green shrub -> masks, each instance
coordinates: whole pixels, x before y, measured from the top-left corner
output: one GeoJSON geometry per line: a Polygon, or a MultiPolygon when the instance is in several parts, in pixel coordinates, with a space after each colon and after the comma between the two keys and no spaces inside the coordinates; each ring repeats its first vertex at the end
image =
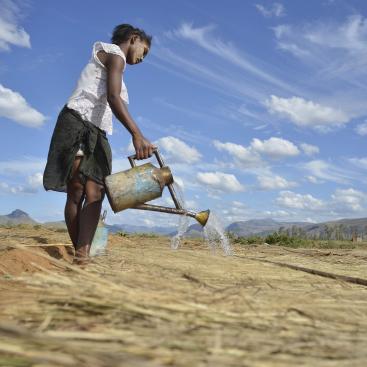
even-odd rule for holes
{"type": "Polygon", "coordinates": [[[159,236],[158,234],[154,233],[150,233],[146,232],[148,233],[135,233],[131,234],[135,237],[144,238],[158,238],[159,236]]]}
{"type": "Polygon", "coordinates": [[[237,236],[233,234],[230,232],[228,232],[227,235],[231,243],[246,245],[257,244],[262,244],[264,241],[264,239],[259,236],[253,236],[245,237],[237,236]]]}
{"type": "Polygon", "coordinates": [[[19,229],[29,229],[33,227],[33,225],[25,223],[20,223],[22,224],[18,224],[13,227],[15,227],[19,229]]]}
{"type": "Polygon", "coordinates": [[[307,239],[296,237],[292,237],[285,233],[281,233],[275,232],[265,237],[265,242],[271,245],[276,245],[292,247],[309,247],[311,241],[307,239]]]}
{"type": "Polygon", "coordinates": [[[123,231],[119,231],[115,233],[117,234],[116,235],[123,237],[127,237],[128,235],[129,234],[123,231]]]}
{"type": "Polygon", "coordinates": [[[247,242],[247,244],[262,244],[264,241],[264,239],[258,236],[251,236],[246,238],[247,242]]]}

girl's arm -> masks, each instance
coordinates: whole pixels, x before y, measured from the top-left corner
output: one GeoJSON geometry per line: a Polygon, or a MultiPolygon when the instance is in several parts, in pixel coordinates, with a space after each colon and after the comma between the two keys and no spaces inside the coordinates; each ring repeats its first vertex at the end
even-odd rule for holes
{"type": "Polygon", "coordinates": [[[105,64],[107,71],[107,99],[112,111],[116,117],[125,127],[131,134],[134,147],[136,151],[137,159],[145,159],[151,156],[155,147],[142,134],[136,123],[132,118],[125,104],[120,96],[122,81],[122,74],[124,65],[124,61],[120,56],[112,54],[107,54],[104,64],[105,64]]]}

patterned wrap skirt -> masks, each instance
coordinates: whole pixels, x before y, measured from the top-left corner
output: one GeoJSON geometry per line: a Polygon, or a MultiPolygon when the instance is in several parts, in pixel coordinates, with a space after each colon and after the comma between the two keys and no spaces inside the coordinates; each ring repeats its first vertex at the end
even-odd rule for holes
{"type": "Polygon", "coordinates": [[[112,173],[112,155],[110,146],[105,132],[94,125],[90,122],[83,119],[77,111],[70,109],[65,105],[58,117],[51,140],[47,161],[43,177],[43,183],[45,190],[52,190],[62,192],[67,192],[67,183],[71,177],[73,163],[81,145],[83,148],[83,156],[79,168],[81,182],[85,184],[86,180],[90,179],[100,184],[104,185],[104,178],[112,173]]]}

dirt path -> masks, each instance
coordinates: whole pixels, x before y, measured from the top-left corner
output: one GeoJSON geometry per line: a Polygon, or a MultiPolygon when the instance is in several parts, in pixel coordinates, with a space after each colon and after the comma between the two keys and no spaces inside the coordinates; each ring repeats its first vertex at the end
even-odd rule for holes
{"type": "Polygon", "coordinates": [[[0,366],[241,366],[366,366],[367,357],[367,287],[314,275],[273,264],[267,261],[296,265],[342,275],[367,279],[367,250],[323,250],[289,249],[273,246],[235,247],[235,256],[225,257],[220,254],[212,254],[202,242],[186,240],[178,251],[171,251],[167,238],[129,237],[111,236],[108,256],[96,258],[94,263],[83,269],[72,267],[66,249],[35,248],[11,249],[16,243],[35,244],[37,235],[43,242],[56,243],[67,242],[66,234],[39,229],[36,235],[29,229],[17,233],[17,237],[11,237],[9,232],[0,231],[0,268],[3,274],[0,283],[0,366]],[[25,268],[26,272],[8,271],[12,251],[15,259],[32,259],[25,268]]]}

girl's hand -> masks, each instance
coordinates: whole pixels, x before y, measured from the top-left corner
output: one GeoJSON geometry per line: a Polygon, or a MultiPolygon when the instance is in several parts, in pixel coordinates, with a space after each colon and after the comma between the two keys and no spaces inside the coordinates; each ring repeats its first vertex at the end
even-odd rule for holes
{"type": "Polygon", "coordinates": [[[146,159],[152,156],[153,152],[157,147],[154,145],[147,139],[143,136],[143,135],[139,134],[137,135],[133,135],[132,141],[136,152],[136,158],[137,160],[146,159]]]}

